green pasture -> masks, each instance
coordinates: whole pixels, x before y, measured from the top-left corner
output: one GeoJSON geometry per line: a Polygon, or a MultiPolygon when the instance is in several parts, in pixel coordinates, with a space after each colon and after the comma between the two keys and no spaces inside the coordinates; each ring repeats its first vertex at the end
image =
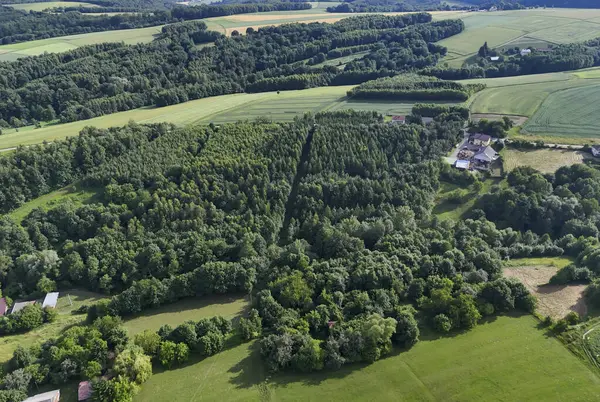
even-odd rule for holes
{"type": "Polygon", "coordinates": [[[54,1],[52,2],[37,2],[17,4],[11,4],[7,6],[17,9],[28,11],[43,11],[47,9],[61,7],[101,7],[93,3],[77,2],[54,1]]]}
{"type": "Polygon", "coordinates": [[[157,331],[162,326],[167,324],[174,327],[186,321],[192,320],[197,321],[203,318],[217,316],[219,315],[231,319],[241,316],[248,305],[248,300],[242,296],[235,297],[224,295],[215,295],[209,297],[185,299],[178,302],[160,307],[156,309],[147,310],[141,315],[125,321],[124,325],[130,336],[134,335],[145,330],[157,331]]]}
{"type": "Polygon", "coordinates": [[[313,67],[334,66],[338,67],[339,69],[343,69],[346,64],[356,59],[359,59],[371,52],[367,51],[363,52],[358,52],[350,55],[337,58],[333,59],[329,59],[321,63],[313,65],[313,67]]]}
{"type": "Polygon", "coordinates": [[[546,134],[554,136],[583,137],[587,138],[591,137],[599,138],[600,124],[598,120],[598,107],[597,102],[600,97],[600,80],[598,83],[577,88],[571,88],[551,93],[542,103],[536,112],[526,123],[523,128],[526,132],[539,135],[546,134]]]}
{"type": "Polygon", "coordinates": [[[473,330],[450,337],[433,339],[426,336],[413,348],[404,352],[396,351],[390,356],[370,365],[349,365],[338,371],[307,374],[291,374],[267,376],[263,370],[258,352],[258,345],[250,343],[232,347],[212,357],[170,371],[158,371],[146,382],[134,400],[147,402],[168,400],[177,401],[373,401],[481,401],[485,400],[506,401],[584,401],[595,400],[600,390],[600,379],[587,366],[568,351],[554,338],[546,336],[537,326],[537,322],[532,316],[510,317],[504,316],[482,324],[473,330]]]}

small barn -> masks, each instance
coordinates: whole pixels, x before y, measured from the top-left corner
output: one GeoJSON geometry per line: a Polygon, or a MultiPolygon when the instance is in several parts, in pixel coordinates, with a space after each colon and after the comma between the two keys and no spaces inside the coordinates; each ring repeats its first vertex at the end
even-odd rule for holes
{"type": "Polygon", "coordinates": [[[4,298],[0,298],[0,316],[4,316],[8,311],[8,305],[5,298],[3,297],[4,298]]]}
{"type": "Polygon", "coordinates": [[[595,157],[599,157],[600,155],[600,146],[596,145],[595,145],[591,147],[591,151],[593,156],[595,157]]]}
{"type": "Polygon", "coordinates": [[[489,60],[494,61],[499,61],[500,57],[498,56],[493,56],[489,58],[491,59],[489,60]]]}
{"type": "Polygon", "coordinates": [[[23,401],[24,402],[59,402],[60,398],[60,390],[54,390],[52,391],[51,391],[36,395],[28,398],[23,401]]]}
{"type": "Polygon", "coordinates": [[[57,304],[58,300],[59,294],[58,292],[50,292],[52,293],[47,293],[44,299],[42,306],[42,308],[48,307],[55,308],[57,304]]]}
{"type": "Polygon", "coordinates": [[[424,124],[428,124],[433,122],[435,120],[431,117],[423,117],[421,118],[423,123],[424,124]]]}
{"type": "Polygon", "coordinates": [[[13,314],[20,311],[24,308],[29,305],[33,305],[37,302],[35,300],[33,301],[27,301],[14,303],[13,308],[12,306],[11,314],[13,314]]]}
{"type": "Polygon", "coordinates": [[[532,49],[521,49],[520,54],[522,55],[520,56],[525,56],[530,55],[532,51],[530,50],[532,49]]]}

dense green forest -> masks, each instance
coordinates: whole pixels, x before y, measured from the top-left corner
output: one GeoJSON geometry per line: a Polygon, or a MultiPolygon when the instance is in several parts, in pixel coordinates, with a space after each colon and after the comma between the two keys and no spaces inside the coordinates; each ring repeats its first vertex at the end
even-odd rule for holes
{"type": "Polygon", "coordinates": [[[405,74],[388,78],[382,78],[366,82],[348,91],[348,96],[359,99],[384,99],[407,100],[439,100],[462,102],[468,100],[469,96],[474,93],[484,89],[486,85],[480,84],[470,84],[464,85],[458,82],[441,80],[434,77],[423,76],[415,74],[405,74]]]}
{"type": "MultiPolygon", "coordinates": [[[[141,334],[129,346],[118,319],[179,299],[219,293],[253,293],[254,309],[237,329],[244,341],[260,337],[261,354],[269,371],[334,369],[353,362],[372,362],[391,352],[393,346],[410,347],[419,340],[418,322],[442,333],[473,328],[482,317],[513,310],[533,311],[536,303],[521,283],[501,278],[501,258],[527,245],[513,229],[499,229],[485,219],[440,223],[430,215],[440,179],[472,184],[474,176],[452,170],[440,160],[462,135],[465,119],[463,109],[420,105],[415,111],[435,118],[432,124],[391,125],[375,112],[339,112],[306,116],[291,123],[272,123],[265,120],[179,129],[166,125],[140,126],[133,123],[117,130],[88,130],[75,139],[20,150],[2,159],[13,177],[23,178],[7,195],[19,190],[24,198],[36,196],[69,181],[94,191],[102,189],[99,202],[78,206],[67,201],[48,210],[35,209],[19,225],[6,216],[0,220],[0,282],[3,294],[12,298],[31,297],[53,290],[77,287],[114,295],[88,309],[89,326],[72,328],[50,343],[66,349],[60,356],[35,349],[19,348],[3,381],[5,395],[46,383],[61,384],[75,378],[92,378],[109,370],[119,373],[123,365],[104,360],[105,352],[116,351],[118,360],[157,361],[168,369],[184,362],[192,352],[205,357],[219,352],[232,326],[224,319],[200,320],[141,334]],[[81,345],[84,354],[72,355],[68,338],[89,330],[100,346],[81,345]]],[[[150,375],[121,376],[93,385],[107,402],[117,386],[133,390],[150,375]]],[[[47,321],[36,311],[27,311],[28,326],[1,317],[0,326],[5,333],[26,330],[47,321]]]]}
{"type": "Polygon", "coordinates": [[[19,126],[37,121],[59,120],[65,122],[84,119],[148,105],[165,106],[205,97],[247,91],[255,92],[288,89],[301,89],[315,86],[357,84],[368,80],[434,65],[445,53],[447,49],[432,43],[462,31],[464,26],[461,20],[431,22],[431,15],[422,13],[390,17],[377,15],[354,17],[331,24],[322,23],[294,24],[250,30],[248,35],[228,38],[207,29],[202,21],[192,21],[164,26],[160,36],[153,43],[130,46],[119,44],[103,44],[84,47],[65,53],[44,55],[0,64],[0,126],[19,126]],[[306,60],[331,51],[361,45],[372,45],[374,50],[362,58],[349,63],[343,72],[332,66],[317,68],[305,64],[306,60]],[[216,45],[199,49],[194,45],[213,41],[216,45]]]}
{"type": "Polygon", "coordinates": [[[372,12],[399,12],[422,11],[443,10],[450,9],[450,6],[438,0],[417,1],[413,0],[400,1],[396,0],[356,0],[352,1],[345,1],[337,5],[328,7],[326,11],[331,12],[351,13],[372,12]]]}

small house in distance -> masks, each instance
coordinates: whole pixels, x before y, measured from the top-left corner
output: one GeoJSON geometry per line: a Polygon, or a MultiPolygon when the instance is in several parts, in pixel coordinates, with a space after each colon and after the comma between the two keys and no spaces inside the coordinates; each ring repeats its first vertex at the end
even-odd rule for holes
{"type": "Polygon", "coordinates": [[[405,124],[406,120],[406,116],[395,115],[393,116],[392,117],[392,123],[399,124],[405,124]]]}
{"type": "Polygon", "coordinates": [[[5,316],[3,315],[7,314],[8,308],[8,306],[5,298],[3,297],[4,298],[0,298],[0,316],[5,316]]]}
{"type": "Polygon", "coordinates": [[[423,123],[424,124],[428,124],[433,122],[435,120],[431,117],[422,117],[421,119],[423,123]]]}
{"type": "Polygon", "coordinates": [[[479,133],[475,133],[469,137],[469,142],[475,145],[482,146],[486,147],[490,145],[491,141],[491,136],[484,134],[479,133]]]}
{"type": "Polygon", "coordinates": [[[600,145],[593,145],[591,148],[591,152],[594,157],[600,157],[600,145]]]}
{"type": "Polygon", "coordinates": [[[78,401],[83,401],[88,400],[91,398],[92,394],[92,386],[90,382],[91,381],[83,381],[79,383],[78,388],[78,401]]]}
{"type": "Polygon", "coordinates": [[[60,390],[55,390],[33,396],[26,399],[22,402],[59,402],[60,398],[60,390]]]}
{"type": "Polygon", "coordinates": [[[486,169],[490,166],[492,162],[498,159],[498,155],[496,151],[492,148],[488,146],[482,149],[474,155],[473,159],[477,166],[475,167],[486,169]]]}
{"type": "Polygon", "coordinates": [[[531,54],[531,49],[521,49],[520,53],[522,57],[523,56],[526,56],[531,54]]]}
{"type": "Polygon", "coordinates": [[[489,58],[491,59],[489,60],[494,61],[499,61],[500,57],[498,56],[493,56],[489,58]]]}
{"type": "Polygon", "coordinates": [[[33,301],[27,301],[15,303],[14,304],[11,311],[11,314],[13,314],[21,310],[27,306],[29,305],[33,305],[37,302],[35,300],[33,301]]]}
{"type": "Polygon", "coordinates": [[[46,295],[42,305],[42,308],[46,307],[50,307],[55,308],[57,304],[58,300],[59,294],[58,292],[53,292],[46,294],[46,295]]]}

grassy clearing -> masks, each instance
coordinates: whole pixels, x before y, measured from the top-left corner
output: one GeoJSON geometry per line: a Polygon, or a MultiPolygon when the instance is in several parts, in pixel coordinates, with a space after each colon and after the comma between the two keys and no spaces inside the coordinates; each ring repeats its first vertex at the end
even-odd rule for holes
{"type": "Polygon", "coordinates": [[[318,401],[371,401],[376,394],[378,400],[427,401],[471,401],[492,400],[558,400],[581,401],[593,400],[600,390],[600,380],[586,365],[571,354],[555,339],[547,337],[537,327],[537,321],[531,316],[516,317],[499,317],[491,322],[483,324],[471,331],[447,338],[424,339],[409,351],[395,354],[368,366],[358,365],[347,366],[336,372],[327,372],[304,375],[275,375],[266,380],[259,358],[257,345],[245,344],[229,349],[205,360],[174,370],[154,373],[134,401],[161,401],[165,400],[184,401],[214,400],[233,401],[318,401]]]}
{"type": "Polygon", "coordinates": [[[72,312],[84,304],[92,304],[105,297],[104,296],[86,291],[72,290],[60,292],[57,307],[59,314],[57,321],[53,323],[44,325],[24,334],[13,335],[0,338],[0,364],[4,363],[10,359],[14,351],[18,345],[27,347],[44,341],[57,336],[66,328],[72,325],[79,324],[85,320],[85,315],[73,315],[72,312]]]}
{"type": "Polygon", "coordinates": [[[536,265],[551,266],[559,269],[563,268],[573,262],[573,258],[560,256],[561,257],[546,257],[524,258],[516,258],[511,260],[505,261],[503,265],[507,267],[536,266],[536,265]]]}
{"type": "Polygon", "coordinates": [[[450,193],[461,188],[456,185],[442,182],[436,198],[436,204],[433,210],[433,212],[439,219],[444,220],[450,219],[456,221],[463,219],[474,206],[476,201],[480,195],[488,193],[493,185],[500,184],[501,180],[495,178],[491,178],[484,181],[480,190],[478,190],[472,185],[464,189],[464,198],[466,201],[458,203],[453,200],[448,199],[450,193]]]}
{"type": "Polygon", "coordinates": [[[241,296],[237,297],[217,295],[210,297],[186,299],[179,302],[144,312],[142,315],[128,320],[124,323],[128,331],[129,335],[134,335],[147,329],[152,331],[156,331],[162,326],[168,324],[172,326],[176,326],[188,320],[198,320],[202,318],[220,315],[227,318],[234,318],[241,315],[248,305],[247,299],[241,296]]]}
{"type": "Polygon", "coordinates": [[[338,67],[339,69],[343,69],[346,64],[356,59],[360,59],[361,58],[369,53],[369,51],[365,51],[363,52],[358,52],[347,56],[339,57],[341,58],[330,59],[318,64],[313,65],[313,67],[334,66],[338,67]]]}
{"type": "Polygon", "coordinates": [[[57,1],[52,2],[41,2],[37,3],[33,2],[32,3],[12,4],[6,5],[8,6],[17,9],[28,11],[43,11],[47,9],[61,7],[92,7],[96,8],[101,6],[95,4],[82,2],[75,2],[57,1]]]}
{"type": "Polygon", "coordinates": [[[588,158],[593,158],[588,154],[580,151],[576,151],[559,149],[543,149],[523,151],[514,149],[506,149],[502,153],[505,172],[509,172],[520,166],[529,166],[534,168],[543,173],[553,173],[559,168],[563,166],[569,166],[581,163],[588,158]]]}
{"type": "Polygon", "coordinates": [[[526,132],[534,134],[544,134],[573,137],[597,137],[599,126],[596,102],[600,95],[600,83],[591,86],[590,80],[585,80],[589,85],[579,88],[571,88],[549,94],[532,117],[528,121],[523,128],[526,132]]]}
{"type": "Polygon", "coordinates": [[[7,215],[17,222],[21,222],[31,211],[37,208],[41,208],[47,210],[61,203],[67,202],[71,202],[78,206],[96,201],[100,198],[100,189],[97,190],[77,188],[77,185],[73,185],[44,195],[28,202],[13,211],[7,215]]]}

